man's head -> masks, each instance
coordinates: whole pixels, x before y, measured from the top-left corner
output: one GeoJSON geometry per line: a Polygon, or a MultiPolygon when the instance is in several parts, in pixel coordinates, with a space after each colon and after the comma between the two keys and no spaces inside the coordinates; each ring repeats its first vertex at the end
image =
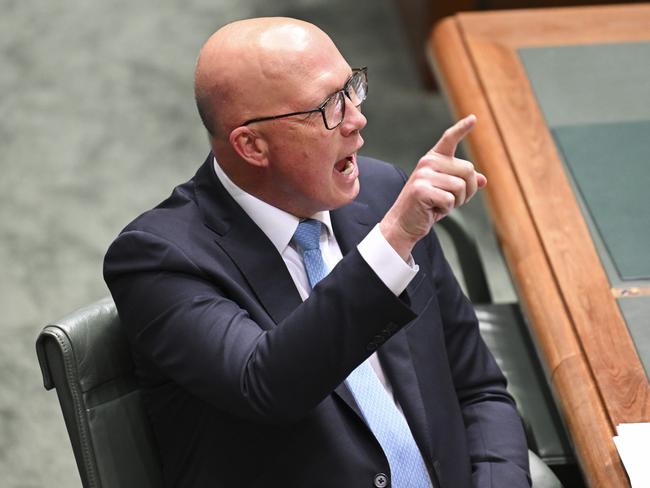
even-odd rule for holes
{"type": "Polygon", "coordinates": [[[196,68],[195,91],[198,109],[210,136],[213,149],[219,163],[233,181],[245,190],[268,203],[301,217],[312,215],[316,211],[335,208],[350,202],[358,193],[356,151],[364,144],[359,132],[367,121],[352,101],[345,96],[345,116],[340,125],[329,131],[318,112],[255,122],[244,125],[245,121],[290,113],[308,111],[317,107],[329,96],[342,89],[353,73],[350,67],[327,35],[312,24],[288,18],[261,18],[241,21],[226,25],[210,37],[201,50],[196,68]]]}

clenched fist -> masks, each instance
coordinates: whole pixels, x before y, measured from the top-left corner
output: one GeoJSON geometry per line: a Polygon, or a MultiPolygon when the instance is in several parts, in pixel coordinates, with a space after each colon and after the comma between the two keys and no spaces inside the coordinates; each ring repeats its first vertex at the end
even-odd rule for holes
{"type": "Polygon", "coordinates": [[[484,187],[487,183],[485,176],[475,170],[473,164],[454,156],[458,144],[472,129],[476,123],[476,117],[470,114],[445,131],[440,140],[419,161],[394,204],[384,217],[380,223],[380,229],[385,238],[403,259],[407,260],[414,245],[430,231],[432,225],[444,217],[453,209],[469,201],[479,189],[484,187]]]}

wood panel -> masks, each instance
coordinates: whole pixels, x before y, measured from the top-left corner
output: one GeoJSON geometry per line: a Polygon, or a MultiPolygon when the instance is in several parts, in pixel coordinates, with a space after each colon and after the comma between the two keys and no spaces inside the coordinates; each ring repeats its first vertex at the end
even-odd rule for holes
{"type": "Polygon", "coordinates": [[[558,7],[574,5],[585,5],[621,3],[609,0],[394,0],[394,5],[399,13],[405,27],[404,34],[410,45],[414,61],[426,88],[435,89],[435,80],[432,78],[425,59],[424,48],[432,25],[444,17],[463,11],[484,11],[489,10],[533,8],[546,7],[558,7]]]}
{"type": "Polygon", "coordinates": [[[518,47],[645,40],[650,39],[650,6],[630,6],[459,14],[442,22],[434,31],[430,47],[438,77],[458,117],[473,112],[480,121],[468,140],[473,159],[488,177],[487,200],[494,218],[497,235],[534,331],[539,349],[576,447],[577,455],[591,486],[627,486],[627,480],[611,438],[618,422],[650,421],[650,386],[612,292],[549,132],[516,53],[518,47]]]}
{"type": "MultiPolygon", "coordinates": [[[[468,47],[482,78],[485,93],[501,132],[504,145],[508,148],[511,165],[530,211],[539,238],[563,297],[598,386],[605,396],[605,406],[613,425],[627,421],[641,421],[650,410],[649,397],[640,393],[648,389],[645,373],[617,304],[610,290],[609,283],[561,162],[554,143],[531,91],[526,76],[515,51],[493,43],[474,42],[468,47]]],[[[507,214],[498,217],[508,218],[507,214]]]]}
{"type": "Polygon", "coordinates": [[[650,17],[649,19],[650,4],[645,4],[614,5],[590,8],[567,8],[516,10],[478,13],[470,12],[457,15],[459,27],[467,38],[468,46],[477,41],[483,41],[501,45],[509,49],[524,47],[547,46],[574,44],[590,44],[620,42],[649,41],[650,17]]]}

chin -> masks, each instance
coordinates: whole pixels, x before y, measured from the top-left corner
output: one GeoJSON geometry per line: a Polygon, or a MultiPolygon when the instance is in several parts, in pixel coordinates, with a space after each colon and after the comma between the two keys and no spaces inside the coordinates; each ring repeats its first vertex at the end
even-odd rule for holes
{"type": "Polygon", "coordinates": [[[334,205],[330,207],[330,210],[335,210],[333,209],[339,208],[353,202],[359,194],[360,188],[360,183],[357,177],[354,182],[349,189],[347,189],[338,196],[334,205]]]}

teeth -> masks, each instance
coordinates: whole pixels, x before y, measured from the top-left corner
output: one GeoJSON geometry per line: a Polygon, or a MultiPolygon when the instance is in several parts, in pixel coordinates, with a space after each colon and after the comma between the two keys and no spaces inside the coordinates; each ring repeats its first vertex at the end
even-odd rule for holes
{"type": "Polygon", "coordinates": [[[348,160],[345,167],[341,172],[341,174],[346,175],[347,175],[351,174],[353,170],[353,166],[352,162],[348,160]]]}

